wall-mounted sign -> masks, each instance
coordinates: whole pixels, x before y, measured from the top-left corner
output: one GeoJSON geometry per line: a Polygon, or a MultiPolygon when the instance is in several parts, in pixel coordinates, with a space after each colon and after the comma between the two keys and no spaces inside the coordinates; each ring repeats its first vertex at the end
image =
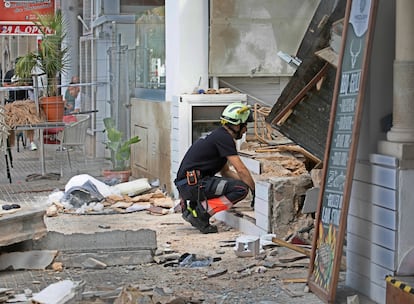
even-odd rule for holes
{"type": "MultiPolygon", "coordinates": [[[[7,35],[42,35],[42,34],[37,26],[32,24],[31,25],[21,24],[15,25],[17,24],[0,24],[0,34],[7,35]]],[[[47,33],[51,34],[53,32],[50,30],[46,30],[47,33]]]]}
{"type": "Polygon", "coordinates": [[[23,1],[13,0],[15,1],[0,0],[0,23],[9,22],[25,22],[30,23],[36,19],[37,14],[45,14],[54,13],[55,7],[55,0],[29,0],[23,1]]]}
{"type": "Polygon", "coordinates": [[[358,144],[360,123],[362,115],[364,92],[374,26],[375,17],[378,0],[347,0],[344,33],[342,37],[342,47],[338,67],[331,111],[331,116],[324,161],[324,176],[320,193],[316,224],[314,236],[308,282],[310,289],[322,299],[329,303],[334,303],[342,258],[342,254],[354,168],[358,144]]]}

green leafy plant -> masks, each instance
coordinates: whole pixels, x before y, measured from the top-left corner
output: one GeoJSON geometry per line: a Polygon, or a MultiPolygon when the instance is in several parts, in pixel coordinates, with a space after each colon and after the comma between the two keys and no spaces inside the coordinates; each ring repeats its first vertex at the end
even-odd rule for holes
{"type": "Polygon", "coordinates": [[[105,143],[106,147],[112,151],[112,156],[111,158],[113,166],[113,170],[118,171],[125,170],[129,168],[129,164],[126,162],[130,160],[131,151],[131,145],[137,143],[141,140],[138,136],[134,136],[127,140],[123,139],[123,133],[116,128],[115,122],[113,118],[108,117],[103,119],[108,141],[105,143]]]}
{"type": "Polygon", "coordinates": [[[38,19],[33,22],[38,28],[42,36],[41,43],[38,51],[29,53],[21,57],[16,64],[15,73],[20,79],[31,79],[33,74],[45,74],[47,78],[46,90],[43,92],[44,96],[57,96],[58,88],[59,75],[69,67],[69,60],[67,55],[69,48],[61,45],[66,35],[65,30],[65,26],[62,14],[60,9],[53,14],[37,15],[38,19]]]}

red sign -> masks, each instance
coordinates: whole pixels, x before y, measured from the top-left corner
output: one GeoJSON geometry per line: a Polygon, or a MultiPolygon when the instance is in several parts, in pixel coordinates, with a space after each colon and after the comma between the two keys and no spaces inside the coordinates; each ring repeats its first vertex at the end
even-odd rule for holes
{"type": "MultiPolygon", "coordinates": [[[[40,35],[42,34],[39,29],[36,25],[28,24],[30,25],[18,24],[0,24],[0,35],[40,35]]],[[[53,32],[49,29],[46,33],[50,34],[53,32]]]]}
{"type": "Polygon", "coordinates": [[[20,22],[24,21],[26,22],[33,21],[37,19],[37,14],[44,15],[54,13],[55,5],[55,0],[23,0],[25,1],[13,0],[10,1],[6,0],[0,0],[0,22],[5,22],[15,21],[20,22]]]}

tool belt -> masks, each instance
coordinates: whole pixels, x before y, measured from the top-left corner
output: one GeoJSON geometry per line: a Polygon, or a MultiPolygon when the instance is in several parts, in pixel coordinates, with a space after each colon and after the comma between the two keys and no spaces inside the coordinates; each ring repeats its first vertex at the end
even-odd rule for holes
{"type": "Polygon", "coordinates": [[[201,180],[201,174],[199,170],[192,170],[186,172],[186,178],[180,180],[175,182],[175,184],[178,188],[178,186],[182,186],[186,184],[190,186],[198,185],[198,184],[201,180]]]}

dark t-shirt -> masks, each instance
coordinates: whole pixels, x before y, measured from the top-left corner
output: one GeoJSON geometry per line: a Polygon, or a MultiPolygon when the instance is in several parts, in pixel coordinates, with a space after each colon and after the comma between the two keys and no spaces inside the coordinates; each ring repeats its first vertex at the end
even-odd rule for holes
{"type": "Polygon", "coordinates": [[[238,155],[234,139],[224,127],[219,127],[210,134],[203,138],[198,139],[188,150],[183,159],[177,174],[177,180],[185,179],[187,171],[196,170],[200,170],[202,176],[213,176],[221,170],[227,161],[227,156],[238,155]]]}
{"type": "MultiPolygon", "coordinates": [[[[15,91],[9,91],[9,96],[7,102],[12,102],[18,100],[23,100],[28,98],[28,91],[26,90],[19,90],[15,91]]],[[[4,83],[12,84],[12,79],[14,75],[14,69],[7,71],[4,78],[4,83]]]]}

